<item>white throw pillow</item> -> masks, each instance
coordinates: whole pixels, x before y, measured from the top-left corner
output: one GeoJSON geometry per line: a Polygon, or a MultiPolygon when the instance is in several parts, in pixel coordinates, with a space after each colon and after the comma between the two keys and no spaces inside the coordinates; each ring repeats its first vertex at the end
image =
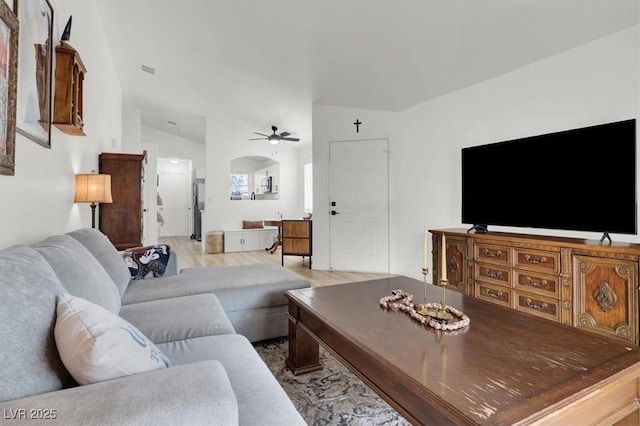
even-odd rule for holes
{"type": "Polygon", "coordinates": [[[170,367],[170,362],[166,356],[133,325],[98,305],[81,298],[66,294],[58,296],[56,325],[54,330],[55,340],[62,362],[70,373],[79,384],[89,384],[160,368],[170,367]]]}

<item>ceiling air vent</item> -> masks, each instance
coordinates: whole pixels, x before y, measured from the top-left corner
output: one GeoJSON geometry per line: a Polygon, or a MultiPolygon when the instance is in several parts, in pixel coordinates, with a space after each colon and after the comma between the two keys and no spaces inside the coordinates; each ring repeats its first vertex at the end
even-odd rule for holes
{"type": "Polygon", "coordinates": [[[141,66],[142,71],[146,72],[150,74],[155,75],[155,69],[151,67],[147,66],[143,64],[141,66]]]}
{"type": "Polygon", "coordinates": [[[176,124],[177,126],[177,123],[173,121],[168,121],[168,123],[175,126],[176,124]]]}

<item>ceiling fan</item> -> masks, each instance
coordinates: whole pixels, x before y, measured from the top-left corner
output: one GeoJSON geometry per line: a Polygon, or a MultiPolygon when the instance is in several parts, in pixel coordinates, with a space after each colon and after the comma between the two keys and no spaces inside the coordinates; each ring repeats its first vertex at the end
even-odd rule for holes
{"type": "Polygon", "coordinates": [[[297,142],[301,140],[298,138],[289,137],[291,134],[285,131],[278,134],[276,132],[278,127],[274,126],[271,126],[273,133],[269,135],[257,132],[253,133],[264,137],[249,139],[252,140],[268,140],[270,144],[277,145],[281,140],[297,142]]]}

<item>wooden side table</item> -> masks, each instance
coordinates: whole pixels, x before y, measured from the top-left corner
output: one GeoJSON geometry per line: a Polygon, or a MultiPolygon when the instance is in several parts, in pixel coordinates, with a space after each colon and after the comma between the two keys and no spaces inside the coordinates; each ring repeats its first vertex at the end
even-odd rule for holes
{"type": "Polygon", "coordinates": [[[281,230],[282,244],[282,266],[284,266],[284,255],[291,255],[302,256],[304,262],[304,257],[309,256],[309,269],[311,269],[312,243],[312,220],[282,220],[281,230]]]}

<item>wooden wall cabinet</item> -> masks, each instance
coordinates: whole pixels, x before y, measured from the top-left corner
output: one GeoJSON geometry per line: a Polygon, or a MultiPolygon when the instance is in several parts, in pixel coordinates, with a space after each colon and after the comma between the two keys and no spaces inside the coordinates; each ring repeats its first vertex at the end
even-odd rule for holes
{"type": "Polygon", "coordinates": [[[446,236],[446,265],[451,288],[485,301],[604,335],[611,336],[638,344],[639,340],[638,297],[638,275],[640,256],[640,244],[615,243],[610,246],[602,246],[596,241],[569,238],[493,232],[476,234],[457,229],[447,230],[432,230],[433,252],[433,283],[439,283],[441,262],[440,252],[442,234],[446,236]],[[460,271],[459,266],[464,260],[467,265],[460,271]]]}
{"type": "Polygon", "coordinates": [[[67,134],[84,136],[83,127],[83,88],[84,76],[86,69],[77,51],[67,43],[62,42],[60,46],[56,47],[55,93],[54,102],[53,124],[62,131],[67,134]]]}
{"type": "Polygon", "coordinates": [[[282,220],[281,227],[282,251],[282,264],[284,267],[284,255],[294,255],[298,256],[309,257],[309,268],[311,268],[312,244],[312,220],[282,220]]]}
{"type": "Polygon", "coordinates": [[[110,240],[118,250],[124,250],[129,248],[141,246],[143,238],[143,213],[142,182],[144,173],[143,162],[146,156],[145,154],[133,154],[103,153],[98,156],[100,173],[111,175],[111,183],[113,204],[100,204],[99,213],[99,228],[110,240]]]}

